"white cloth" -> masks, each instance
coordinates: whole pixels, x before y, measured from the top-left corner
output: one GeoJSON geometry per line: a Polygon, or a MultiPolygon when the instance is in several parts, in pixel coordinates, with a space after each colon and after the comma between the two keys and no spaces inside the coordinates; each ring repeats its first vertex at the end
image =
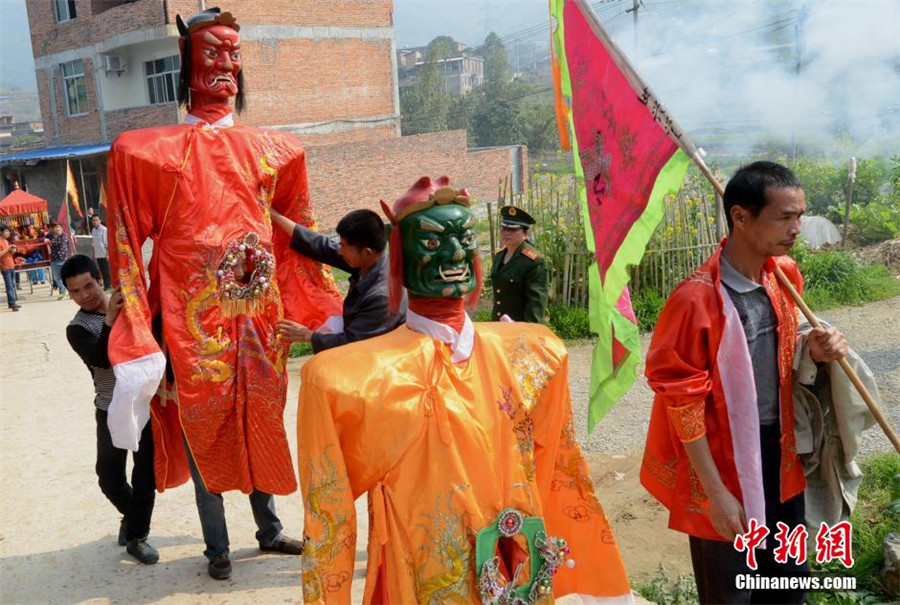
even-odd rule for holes
{"type": "MultiPolygon", "coordinates": [[[[801,338],[795,358],[794,385],[795,427],[797,451],[803,465],[807,481],[805,496],[807,526],[817,528],[824,522],[830,525],[849,518],[856,505],[858,489],[863,478],[855,459],[859,452],[862,432],[876,424],[864,401],[837,362],[832,362],[822,368],[826,375],[818,377],[819,369],[810,357],[806,338],[812,326],[805,322],[799,328],[801,338]]],[[[863,360],[851,349],[845,357],[877,404],[880,400],[873,374],[863,360]]]]}
{"type": "Polygon", "coordinates": [[[344,324],[343,317],[339,315],[334,315],[328,317],[324,323],[315,331],[322,334],[338,334],[344,332],[344,324]]]}
{"type": "Polygon", "coordinates": [[[408,309],[407,313],[406,324],[410,329],[450,345],[452,350],[451,361],[458,363],[468,360],[471,356],[474,345],[474,327],[467,313],[461,333],[447,325],[421,316],[408,309]]]}
{"type": "Polygon", "coordinates": [[[108,425],[113,446],[137,452],[142,431],[150,419],[150,401],[157,391],[164,373],[166,361],[162,352],[158,352],[113,366],[116,382],[111,402],[108,409],[108,425]]]}
{"type": "Polygon", "coordinates": [[[210,124],[201,118],[189,113],[185,117],[183,123],[188,125],[203,124],[205,128],[207,128],[215,130],[221,128],[226,128],[234,126],[234,119],[232,112],[212,124],[210,124]]]}
{"type": "Polygon", "coordinates": [[[104,258],[108,257],[108,232],[107,227],[101,224],[97,227],[92,229],[91,233],[92,237],[92,242],[95,258],[104,258]]]}

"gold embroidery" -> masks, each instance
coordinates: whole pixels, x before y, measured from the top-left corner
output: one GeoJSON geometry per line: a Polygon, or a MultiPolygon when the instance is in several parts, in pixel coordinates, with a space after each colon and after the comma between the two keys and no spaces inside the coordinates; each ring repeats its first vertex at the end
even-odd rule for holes
{"type": "Polygon", "coordinates": [[[217,302],[214,296],[217,290],[217,284],[211,272],[207,268],[206,275],[206,284],[192,297],[188,298],[186,306],[186,325],[188,333],[199,345],[199,354],[203,356],[212,356],[221,353],[231,343],[226,336],[223,340],[219,334],[219,339],[203,332],[200,322],[200,315],[217,302]]]}
{"type": "Polygon", "coordinates": [[[701,482],[693,467],[689,467],[690,499],[687,509],[691,512],[702,514],[707,514],[709,511],[709,503],[708,496],[706,495],[701,482]]]}
{"type": "Polygon", "coordinates": [[[670,489],[674,489],[676,482],[676,462],[677,460],[674,456],[666,461],[661,460],[651,453],[645,459],[647,470],[664,486],[670,489]]]}
{"type": "Polygon", "coordinates": [[[469,588],[475,585],[472,568],[473,561],[471,540],[464,519],[453,510],[451,502],[452,496],[457,490],[468,488],[468,483],[456,487],[444,498],[437,498],[433,514],[424,514],[429,523],[419,525],[425,530],[427,540],[418,549],[422,562],[420,566],[413,566],[415,571],[415,588],[418,602],[427,605],[438,605],[451,602],[470,603],[469,588]],[[427,575],[428,562],[436,562],[442,571],[434,575],[427,575]]]}
{"type": "Polygon", "coordinates": [[[684,281],[684,283],[700,283],[714,288],[714,283],[712,279],[710,271],[707,269],[701,268],[690,274],[684,281]]]}
{"type": "Polygon", "coordinates": [[[234,371],[230,365],[222,361],[216,360],[200,360],[198,364],[200,368],[200,372],[191,375],[191,381],[197,381],[204,380],[217,383],[224,382],[232,378],[234,371]]]}
{"type": "Polygon", "coordinates": [[[677,407],[667,407],[666,409],[668,418],[680,441],[685,442],[690,442],[700,438],[706,434],[706,429],[704,416],[705,402],[701,400],[677,407]]]}
{"type": "Polygon", "coordinates": [[[307,540],[301,565],[304,602],[314,602],[323,598],[323,588],[327,591],[329,579],[320,577],[319,569],[329,567],[338,555],[351,543],[355,542],[355,534],[350,531],[350,525],[345,511],[337,512],[348,489],[345,480],[340,477],[330,457],[330,452],[335,446],[330,444],[319,459],[310,462],[310,482],[305,503],[310,514],[321,526],[321,538],[307,540]],[[322,586],[322,579],[326,579],[326,586],[322,586]]]}

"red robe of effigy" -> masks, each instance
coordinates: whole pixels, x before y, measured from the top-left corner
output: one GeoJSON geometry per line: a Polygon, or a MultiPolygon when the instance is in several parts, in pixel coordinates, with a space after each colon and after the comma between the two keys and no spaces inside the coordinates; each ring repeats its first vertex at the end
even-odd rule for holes
{"type": "Polygon", "coordinates": [[[109,419],[115,445],[135,450],[141,428],[152,414],[158,490],[185,482],[188,476],[182,432],[206,486],[212,492],[260,490],[272,494],[288,494],[297,488],[283,422],[287,379],[284,369],[289,346],[275,335],[274,324],[284,316],[313,328],[341,310],[341,298],[327,269],[290,251],[288,236],[271,228],[269,207],[310,228],[316,227],[309,203],[304,151],[292,134],[231,125],[229,116],[213,125],[188,124],[129,131],[117,138],[110,151],[108,179],[110,230],[109,252],[113,273],[123,292],[125,305],[110,337],[110,358],[118,380],[109,419]],[[153,329],[161,317],[161,335],[174,372],[176,397],[156,396],[166,362],[153,329]],[[154,242],[148,291],[140,247],[149,236],[154,242]]]}

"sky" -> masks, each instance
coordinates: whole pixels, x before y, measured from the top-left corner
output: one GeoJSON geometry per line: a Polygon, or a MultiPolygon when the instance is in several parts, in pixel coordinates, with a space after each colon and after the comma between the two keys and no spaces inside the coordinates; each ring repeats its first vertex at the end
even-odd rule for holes
{"type": "MultiPolygon", "coordinates": [[[[666,107],[688,131],[714,135],[744,124],[782,141],[799,125],[808,145],[831,144],[815,136],[839,129],[861,142],[860,156],[869,151],[900,153],[900,0],[640,0],[638,36],[634,34],[632,0],[588,0],[610,32],[666,107]]],[[[524,60],[546,48],[549,35],[547,0],[394,0],[394,19],[398,48],[424,45],[438,35],[449,35],[459,41],[476,47],[491,30],[500,34],[512,62],[518,49],[524,60]]],[[[24,0],[0,0],[0,88],[36,89],[24,0]]]]}

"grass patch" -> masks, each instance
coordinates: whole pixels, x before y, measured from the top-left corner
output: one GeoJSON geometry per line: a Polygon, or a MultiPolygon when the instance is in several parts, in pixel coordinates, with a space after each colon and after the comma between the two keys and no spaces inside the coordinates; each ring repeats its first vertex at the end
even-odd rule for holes
{"type": "Polygon", "coordinates": [[[646,581],[637,581],[632,583],[632,588],[644,598],[659,605],[694,605],[700,602],[695,581],[693,576],[689,574],[671,578],[666,568],[661,564],[652,578],[646,581]]]}
{"type": "Polygon", "coordinates": [[[312,355],[314,352],[311,344],[309,343],[296,342],[291,344],[289,354],[289,358],[294,358],[312,355]]]}
{"type": "Polygon", "coordinates": [[[492,319],[491,314],[492,316],[491,310],[487,309],[478,309],[470,313],[471,319],[474,322],[490,322],[492,319]]]}
{"type": "Polygon", "coordinates": [[[589,317],[587,308],[566,306],[561,304],[551,304],[548,309],[549,315],[549,327],[557,336],[564,340],[569,340],[586,339],[591,337],[589,317]]]}
{"type": "Polygon", "coordinates": [[[900,295],[900,282],[882,265],[862,265],[846,252],[837,250],[814,253],[801,249],[795,255],[804,278],[804,298],[813,310],[821,310],[843,305],[860,305],[900,295]]]}
{"type": "Polygon", "coordinates": [[[648,289],[640,291],[632,300],[634,312],[638,321],[639,329],[643,332],[648,332],[653,330],[665,303],[667,300],[654,290],[648,289]]]}
{"type": "Polygon", "coordinates": [[[884,591],[881,581],[881,573],[884,563],[884,541],[888,533],[900,530],[900,486],[896,486],[900,476],[900,458],[894,453],[867,456],[859,463],[864,476],[858,494],[858,504],[850,519],[852,526],[852,549],[854,557],[854,566],[848,570],[835,561],[823,565],[815,563],[813,554],[810,562],[812,570],[835,576],[851,575],[857,578],[857,592],[818,593],[810,593],[806,603],[837,605],[848,603],[876,603],[895,602],[884,591]],[[895,491],[892,495],[892,485],[895,491]]]}

